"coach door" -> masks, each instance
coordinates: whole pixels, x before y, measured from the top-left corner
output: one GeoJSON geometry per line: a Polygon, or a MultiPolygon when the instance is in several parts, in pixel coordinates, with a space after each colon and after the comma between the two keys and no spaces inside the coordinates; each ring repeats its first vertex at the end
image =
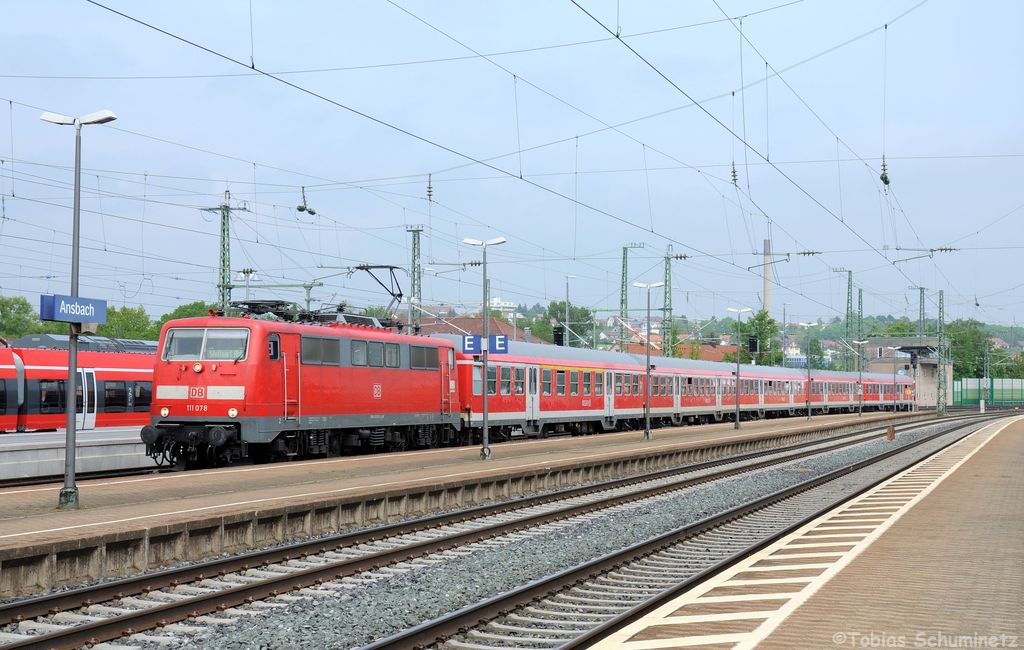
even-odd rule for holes
{"type": "Polygon", "coordinates": [[[282,381],[282,398],[284,406],[284,416],[286,420],[297,420],[301,415],[301,397],[300,393],[301,371],[301,339],[298,334],[280,334],[282,381]]]}
{"type": "Polygon", "coordinates": [[[608,370],[605,373],[605,398],[604,400],[605,410],[604,414],[606,418],[614,418],[614,371],[608,370]]]}
{"type": "Polygon", "coordinates": [[[539,368],[530,366],[526,368],[527,382],[526,401],[525,399],[526,408],[525,419],[530,421],[539,419],[539,368]]]}
{"type": "Polygon", "coordinates": [[[76,390],[76,428],[81,429],[94,429],[96,425],[96,379],[94,369],[79,369],[76,390]]]}

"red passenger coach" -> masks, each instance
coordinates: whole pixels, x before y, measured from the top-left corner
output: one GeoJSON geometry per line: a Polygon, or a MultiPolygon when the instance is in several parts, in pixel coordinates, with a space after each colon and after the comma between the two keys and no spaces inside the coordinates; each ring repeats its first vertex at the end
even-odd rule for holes
{"type": "MultiPolygon", "coordinates": [[[[149,418],[153,355],[144,353],[80,351],[78,355],[78,377],[76,382],[77,428],[84,429],[113,426],[133,426],[145,424],[149,418]]],[[[0,432],[44,430],[62,428],[66,425],[66,384],[68,373],[68,354],[66,350],[13,348],[0,348],[0,432]]]]}
{"type": "Polygon", "coordinates": [[[398,334],[382,328],[334,323],[298,323],[242,318],[209,317],[169,321],[162,330],[154,375],[154,397],[151,422],[140,433],[151,457],[180,467],[192,464],[223,464],[250,457],[256,460],[332,455],[357,451],[392,450],[458,444],[460,407],[453,374],[454,351],[450,342],[440,339],[398,334]]]}

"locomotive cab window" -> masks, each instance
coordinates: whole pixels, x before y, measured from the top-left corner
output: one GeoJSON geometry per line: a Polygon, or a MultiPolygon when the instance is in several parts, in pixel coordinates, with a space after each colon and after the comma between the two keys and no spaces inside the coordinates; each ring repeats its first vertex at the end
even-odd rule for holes
{"type": "Polygon", "coordinates": [[[280,339],[278,334],[270,334],[268,338],[268,358],[271,360],[279,360],[280,356],[280,339]]]}

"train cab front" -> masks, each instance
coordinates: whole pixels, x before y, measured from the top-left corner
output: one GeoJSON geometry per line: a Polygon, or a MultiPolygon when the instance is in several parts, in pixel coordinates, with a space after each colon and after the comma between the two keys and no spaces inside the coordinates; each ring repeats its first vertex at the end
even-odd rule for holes
{"type": "Polygon", "coordinates": [[[242,452],[241,437],[243,423],[247,416],[246,387],[257,373],[249,359],[253,333],[251,328],[227,325],[226,321],[237,321],[242,319],[186,319],[168,324],[161,336],[160,353],[155,365],[150,424],[142,428],[140,435],[149,455],[159,465],[181,469],[224,465],[235,461],[242,452]],[[226,325],[212,325],[219,320],[226,325]]]}

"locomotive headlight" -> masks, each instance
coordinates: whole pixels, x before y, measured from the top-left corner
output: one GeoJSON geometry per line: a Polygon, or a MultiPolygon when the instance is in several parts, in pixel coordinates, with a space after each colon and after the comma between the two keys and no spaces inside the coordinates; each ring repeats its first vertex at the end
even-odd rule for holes
{"type": "Polygon", "coordinates": [[[163,417],[167,417],[169,414],[169,408],[167,407],[162,407],[160,411],[160,415],[163,417]]]}
{"type": "Polygon", "coordinates": [[[229,417],[233,418],[237,417],[239,411],[235,408],[229,408],[227,412],[229,417]]]}
{"type": "Polygon", "coordinates": [[[203,367],[201,363],[198,362],[193,365],[193,371],[197,373],[201,373],[203,369],[203,367]]]}

